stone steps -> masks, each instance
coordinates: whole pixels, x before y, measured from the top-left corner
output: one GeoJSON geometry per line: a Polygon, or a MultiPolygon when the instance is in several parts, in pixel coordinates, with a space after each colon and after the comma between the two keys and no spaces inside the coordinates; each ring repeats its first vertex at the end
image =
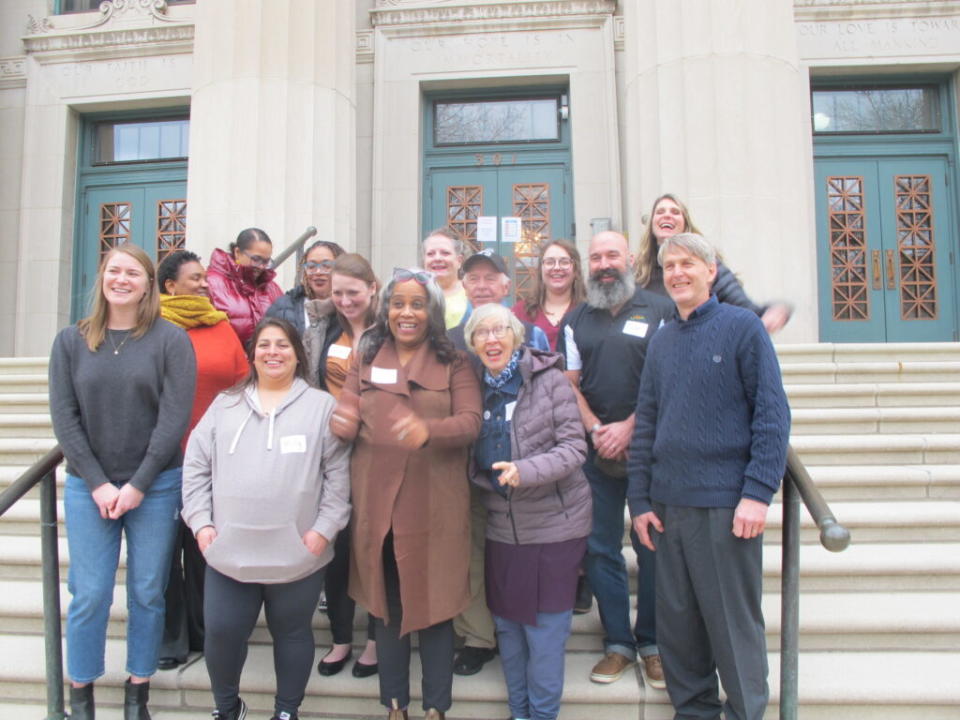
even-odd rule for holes
{"type": "MultiPolygon", "coordinates": [[[[829,553],[817,544],[817,532],[805,511],[801,511],[800,716],[803,720],[904,718],[956,719],[960,698],[960,568],[960,343],[867,345],[786,345],[777,347],[794,418],[792,442],[839,520],[852,530],[852,545],[842,554],[829,553]]],[[[0,717],[42,717],[43,681],[37,491],[33,491],[0,522],[0,717]]],[[[614,685],[598,686],[586,679],[602,645],[597,608],[576,618],[568,647],[563,718],[655,720],[673,717],[665,693],[646,689],[639,673],[629,673],[614,685]]],[[[0,359],[0,490],[52,446],[46,414],[46,359],[0,359]]],[[[302,716],[344,720],[382,716],[375,679],[357,680],[345,672],[333,679],[312,675],[302,716]]],[[[203,659],[196,655],[187,666],[154,677],[151,707],[156,720],[177,720],[207,716],[211,702],[203,659]]],[[[765,717],[777,717],[781,509],[777,501],[770,513],[764,553],[764,605],[770,654],[772,703],[765,717]]],[[[492,662],[477,677],[456,679],[451,718],[501,718],[507,715],[499,661],[492,662]]],[[[101,720],[119,720],[123,676],[124,571],[121,567],[109,627],[107,675],[97,686],[101,720]]],[[[268,633],[262,618],[253,635],[242,687],[254,718],[272,710],[273,675],[268,633]]],[[[318,613],[313,622],[318,646],[329,644],[328,620],[318,613]]],[[[627,543],[624,555],[634,585],[636,557],[627,543]]],[[[65,581],[68,560],[65,539],[61,539],[61,572],[65,581]]],[[[355,641],[362,643],[365,617],[357,613],[355,641]]],[[[417,693],[419,665],[413,660],[411,688],[417,693]]],[[[63,609],[70,597],[62,586],[63,609]]],[[[421,715],[415,700],[412,716],[421,715]]]]}

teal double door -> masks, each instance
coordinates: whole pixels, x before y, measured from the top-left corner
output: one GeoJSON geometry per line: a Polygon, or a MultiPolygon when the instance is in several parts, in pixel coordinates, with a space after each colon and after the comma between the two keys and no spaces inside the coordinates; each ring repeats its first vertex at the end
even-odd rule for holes
{"type": "Polygon", "coordinates": [[[821,340],[839,342],[884,342],[949,341],[958,339],[957,222],[948,155],[924,155],[819,156],[815,162],[815,197],[816,201],[821,340]]]}
{"type": "Polygon", "coordinates": [[[156,263],[171,250],[184,245],[186,229],[186,167],[180,172],[166,169],[158,173],[144,174],[136,178],[112,175],[99,176],[82,184],[79,195],[78,237],[75,247],[72,317],[76,319],[88,313],[98,268],[103,255],[116,245],[131,243],[143,248],[156,263]]]}
{"type": "Polygon", "coordinates": [[[443,166],[427,167],[425,173],[424,231],[439,227],[451,229],[474,250],[490,248],[505,258],[512,273],[514,294],[522,294],[531,289],[537,269],[536,265],[541,244],[555,238],[574,239],[572,199],[569,177],[569,163],[562,161],[546,162],[537,157],[527,157],[520,151],[502,155],[495,153],[470,153],[471,164],[455,165],[448,156],[443,166]]]}

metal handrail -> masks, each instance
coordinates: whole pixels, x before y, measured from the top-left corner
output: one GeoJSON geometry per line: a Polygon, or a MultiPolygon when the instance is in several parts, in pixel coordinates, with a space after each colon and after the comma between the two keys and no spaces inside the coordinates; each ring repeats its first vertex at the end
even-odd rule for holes
{"type": "Polygon", "coordinates": [[[36,485],[40,484],[40,511],[45,654],[47,685],[47,720],[63,720],[67,717],[65,713],[61,633],[61,616],[57,511],[56,500],[56,469],[64,458],[59,444],[33,465],[0,494],[0,517],[36,485]]]}
{"type": "Polygon", "coordinates": [[[273,270],[283,263],[289,256],[295,252],[300,253],[307,239],[316,235],[318,231],[316,227],[312,226],[308,226],[302,234],[288,246],[273,258],[270,266],[273,270]]]}
{"type": "Polygon", "coordinates": [[[816,487],[799,457],[791,446],[788,450],[786,470],[783,481],[782,508],[783,515],[782,540],[780,673],[780,720],[796,720],[798,705],[799,599],[800,499],[804,503],[820,531],[820,542],[828,551],[842,552],[850,543],[850,531],[837,521],[824,498],[816,487]]]}

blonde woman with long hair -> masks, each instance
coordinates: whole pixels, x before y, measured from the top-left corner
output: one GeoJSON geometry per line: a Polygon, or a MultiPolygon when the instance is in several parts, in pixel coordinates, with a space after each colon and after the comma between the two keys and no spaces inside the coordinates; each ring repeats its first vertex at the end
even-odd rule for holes
{"type": "Polygon", "coordinates": [[[127,556],[126,590],[129,602],[124,720],[148,720],[149,680],[156,670],[164,624],[164,593],[180,508],[182,454],[179,448],[192,408],[196,372],[193,348],[185,332],[159,317],[159,297],[153,263],[142,249],[128,243],[111,249],[102,260],[96,282],[91,314],[61,331],[54,340],[49,367],[50,408],[54,432],[68,463],[64,502],[70,564],[68,584],[72,596],[67,615],[67,668],[71,683],[71,717],[75,720],[94,719],[93,682],[104,673],[105,640],[122,536],[126,539],[127,556]]]}

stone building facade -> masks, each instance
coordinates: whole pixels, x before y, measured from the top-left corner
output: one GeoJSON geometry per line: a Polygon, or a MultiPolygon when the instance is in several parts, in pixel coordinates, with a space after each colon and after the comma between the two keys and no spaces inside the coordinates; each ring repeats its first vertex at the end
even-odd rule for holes
{"type": "MultiPolygon", "coordinates": [[[[596,228],[622,229],[635,247],[654,198],[666,191],[678,194],[755,299],[790,299],[798,310],[780,337],[783,342],[957,340],[960,293],[958,274],[957,80],[960,63],[960,1],[756,0],[205,0],[4,0],[0,13],[0,355],[45,355],[56,330],[82,314],[101,251],[115,242],[137,242],[157,256],[182,243],[205,257],[251,224],[267,230],[279,250],[313,225],[319,235],[369,256],[379,273],[415,262],[418,238],[429,228],[448,224],[473,243],[494,246],[511,259],[521,290],[532,272],[537,243],[548,237],[572,237],[583,250],[596,228]]],[[[292,261],[278,270],[284,287],[295,281],[292,261]]]]}

